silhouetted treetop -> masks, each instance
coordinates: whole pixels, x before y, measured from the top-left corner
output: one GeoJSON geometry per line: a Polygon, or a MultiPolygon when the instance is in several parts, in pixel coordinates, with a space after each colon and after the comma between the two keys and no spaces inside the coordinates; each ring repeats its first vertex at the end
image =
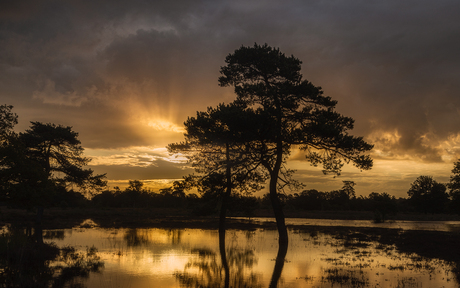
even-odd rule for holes
{"type": "Polygon", "coordinates": [[[19,136],[22,143],[26,146],[27,154],[43,168],[48,175],[49,178],[57,184],[65,187],[70,184],[74,184],[83,189],[97,189],[106,185],[106,181],[104,181],[105,175],[93,175],[93,170],[82,168],[90,162],[89,158],[83,156],[84,150],[78,137],[78,133],[72,130],[72,127],[52,124],[45,124],[38,122],[32,122],[31,127],[19,136]]]}
{"type": "Polygon", "coordinates": [[[372,165],[372,159],[364,153],[372,149],[373,145],[366,143],[362,137],[354,137],[347,132],[353,128],[354,122],[352,118],[344,116],[333,110],[338,102],[328,96],[324,96],[321,87],[314,86],[311,82],[302,79],[300,61],[293,56],[288,57],[277,49],[266,45],[255,45],[251,47],[242,47],[226,57],[227,66],[221,67],[221,76],[218,83],[222,86],[233,86],[237,97],[236,102],[263,110],[267,120],[272,119],[271,126],[274,126],[269,135],[264,135],[271,143],[277,143],[278,149],[287,149],[281,145],[295,145],[306,152],[307,158],[315,165],[322,163],[325,173],[334,173],[339,174],[343,165],[342,161],[351,162],[360,169],[370,169],[372,165]]]}

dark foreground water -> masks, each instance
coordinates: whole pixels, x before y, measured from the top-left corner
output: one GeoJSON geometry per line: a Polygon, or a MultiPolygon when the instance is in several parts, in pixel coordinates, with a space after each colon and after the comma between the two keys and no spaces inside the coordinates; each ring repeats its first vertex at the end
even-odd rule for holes
{"type": "MultiPolygon", "coordinates": [[[[75,279],[88,287],[225,287],[226,275],[219,247],[219,233],[215,230],[191,229],[161,229],[157,228],[145,229],[105,229],[93,227],[44,231],[45,242],[54,242],[58,247],[71,246],[80,251],[86,251],[87,247],[95,247],[104,266],[97,272],[90,273],[88,278],[75,279]]],[[[333,229],[316,231],[314,228],[306,230],[291,228],[289,232],[289,245],[278,287],[459,287],[456,263],[442,257],[429,257],[401,249],[389,240],[382,240],[385,229],[365,233],[342,229],[338,232],[333,229]]],[[[230,287],[268,287],[273,273],[278,250],[277,230],[256,229],[251,231],[235,230],[226,231],[226,245],[225,254],[229,270],[228,282],[230,287]]],[[[405,233],[403,229],[393,235],[405,233]]]]}
{"type": "MultiPolygon", "coordinates": [[[[67,280],[60,282],[65,288],[77,284],[86,287],[224,287],[269,287],[274,271],[278,250],[277,231],[259,228],[251,230],[227,230],[225,240],[225,251],[219,248],[219,234],[217,230],[201,229],[128,228],[116,229],[105,229],[88,225],[90,221],[79,228],[43,231],[45,246],[53,242],[58,248],[71,247],[76,249],[64,257],[49,259],[37,266],[55,279],[59,273],[72,273],[67,280]],[[96,248],[97,259],[92,253],[87,260],[83,257],[90,247],[96,248]],[[62,268],[69,263],[74,266],[69,270],[62,268]],[[93,263],[89,267],[84,260],[93,263]]],[[[382,228],[355,228],[367,226],[360,222],[348,222],[349,227],[344,226],[334,227],[335,221],[321,219],[322,226],[301,227],[293,226],[289,229],[289,244],[286,256],[279,260],[284,264],[280,278],[276,281],[278,287],[459,287],[459,267],[458,250],[452,242],[458,239],[457,223],[439,223],[439,231],[422,231],[382,228]],[[444,231],[446,226],[453,227],[453,231],[444,231]]],[[[1,238],[9,248],[15,245],[5,236],[9,231],[6,227],[1,238]]],[[[26,273],[10,271],[4,265],[0,270],[0,276],[10,273],[26,273]]],[[[425,224],[412,222],[404,225],[412,227],[425,224]]],[[[20,251],[14,254],[22,258],[24,253],[20,251]]],[[[31,274],[25,277],[40,277],[31,274]]],[[[6,256],[13,254],[7,251],[6,256]]],[[[23,249],[22,244],[17,249],[23,249]]]]}

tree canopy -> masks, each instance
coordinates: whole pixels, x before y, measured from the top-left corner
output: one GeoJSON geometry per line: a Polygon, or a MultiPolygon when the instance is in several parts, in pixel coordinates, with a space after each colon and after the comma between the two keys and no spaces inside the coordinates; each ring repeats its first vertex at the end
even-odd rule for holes
{"type": "Polygon", "coordinates": [[[444,211],[446,204],[449,200],[445,185],[436,181],[430,176],[420,176],[412,183],[408,193],[409,199],[417,210],[419,212],[428,213],[432,213],[444,211]]]}
{"type": "Polygon", "coordinates": [[[203,175],[197,178],[203,183],[209,183],[211,177],[214,183],[218,177],[214,175],[226,175],[228,167],[230,168],[232,188],[238,190],[249,193],[256,190],[260,189],[260,183],[266,180],[266,177],[261,169],[261,164],[253,159],[254,155],[250,150],[252,148],[249,145],[256,135],[257,120],[255,112],[233,103],[228,105],[222,104],[218,105],[216,108],[208,107],[207,111],[198,111],[196,117],[189,117],[185,123],[185,142],[169,144],[168,148],[171,153],[180,153],[186,157],[197,173],[203,175]]]}
{"type": "Polygon", "coordinates": [[[26,132],[19,135],[20,140],[25,145],[28,155],[47,173],[48,179],[52,181],[57,185],[67,187],[74,185],[81,189],[97,189],[106,185],[103,179],[106,175],[93,175],[93,170],[83,168],[90,162],[89,158],[83,156],[83,150],[80,140],[78,140],[78,133],[72,130],[72,127],[52,124],[46,124],[38,122],[32,122],[31,127],[26,132]]]}
{"type": "Polygon", "coordinates": [[[17,117],[11,113],[11,106],[2,105],[0,110],[2,133],[5,137],[0,148],[0,165],[1,193],[4,200],[25,206],[29,208],[36,206],[46,206],[58,190],[77,190],[85,193],[100,189],[106,185],[105,174],[95,176],[92,169],[84,168],[91,160],[83,155],[83,149],[78,138],[78,133],[66,126],[36,122],[32,122],[30,128],[24,132],[18,134],[11,130],[17,122],[17,117]]]}

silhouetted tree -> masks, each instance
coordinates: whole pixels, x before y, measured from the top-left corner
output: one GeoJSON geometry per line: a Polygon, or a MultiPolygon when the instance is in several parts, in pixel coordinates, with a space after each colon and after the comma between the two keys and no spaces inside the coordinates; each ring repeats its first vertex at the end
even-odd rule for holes
{"type": "Polygon", "coordinates": [[[261,184],[267,179],[261,168],[260,162],[253,160],[254,154],[251,150],[250,144],[256,134],[253,130],[257,129],[256,114],[251,109],[247,109],[240,105],[234,103],[227,105],[221,104],[216,108],[209,107],[206,112],[197,112],[197,117],[189,117],[185,123],[185,142],[171,144],[167,147],[171,153],[181,153],[187,157],[188,161],[199,175],[189,175],[184,179],[189,183],[184,185],[198,187],[199,191],[209,197],[212,194],[221,196],[220,219],[219,230],[224,230],[224,222],[226,215],[229,197],[234,191],[250,192],[261,188],[261,184]]]}
{"type": "Polygon", "coordinates": [[[66,127],[59,125],[49,124],[45,124],[38,122],[32,122],[31,127],[26,132],[19,135],[20,140],[26,147],[28,156],[32,159],[44,170],[47,175],[48,180],[57,186],[66,187],[73,187],[75,186],[83,191],[90,191],[100,189],[106,185],[105,174],[99,175],[93,175],[93,170],[83,168],[90,162],[89,158],[83,156],[84,149],[80,146],[81,142],[78,139],[78,133],[73,131],[71,127],[66,127]]]}
{"type": "Polygon", "coordinates": [[[104,175],[93,175],[93,170],[83,168],[89,163],[90,159],[82,156],[83,150],[77,137],[78,133],[72,131],[71,127],[57,126],[53,124],[44,124],[37,122],[32,122],[31,128],[20,134],[8,131],[17,121],[17,117],[11,113],[11,106],[0,106],[0,118],[5,122],[0,125],[2,129],[2,141],[0,149],[0,174],[2,194],[6,200],[28,208],[34,206],[38,207],[38,221],[45,205],[50,205],[55,197],[58,190],[78,188],[80,192],[88,192],[105,186],[104,175]]]}
{"type": "Polygon", "coordinates": [[[350,181],[345,180],[341,182],[343,182],[343,186],[341,189],[341,191],[345,192],[350,200],[356,197],[356,195],[354,187],[356,184],[355,182],[351,181],[350,181]]]}
{"type": "Polygon", "coordinates": [[[303,190],[300,194],[294,193],[293,198],[289,201],[289,205],[297,209],[302,210],[322,210],[324,206],[326,200],[326,196],[324,192],[320,192],[314,188],[309,190],[303,190]]]}
{"type": "Polygon", "coordinates": [[[414,207],[418,212],[429,213],[436,213],[443,212],[449,199],[447,194],[445,185],[436,181],[430,176],[420,176],[412,183],[408,193],[409,199],[414,207]]]}
{"type": "Polygon", "coordinates": [[[346,191],[342,190],[335,190],[327,192],[326,193],[326,198],[328,202],[330,208],[334,210],[349,210],[349,201],[350,199],[346,191]]]}
{"type": "Polygon", "coordinates": [[[354,137],[348,134],[348,130],[353,128],[353,119],[345,117],[334,111],[337,102],[328,97],[324,96],[322,90],[306,80],[302,80],[301,69],[301,61],[293,56],[288,57],[277,49],[264,45],[256,45],[252,47],[241,47],[225,58],[226,66],[221,67],[219,82],[220,86],[233,86],[237,97],[236,102],[257,109],[258,113],[264,121],[261,126],[258,142],[252,145],[257,148],[257,156],[253,160],[260,162],[268,171],[270,178],[269,186],[270,196],[278,227],[280,244],[288,242],[287,232],[284,215],[279,197],[278,190],[283,183],[278,180],[283,177],[282,173],[286,158],[294,146],[305,152],[307,158],[313,165],[322,164],[324,173],[332,173],[339,174],[344,162],[353,162],[359,169],[371,169],[372,161],[369,156],[363,154],[371,149],[372,145],[368,144],[360,137],[354,137]]]}
{"type": "Polygon", "coordinates": [[[142,181],[136,180],[129,180],[129,184],[127,190],[139,192],[142,192],[144,184],[142,181]]]}
{"type": "Polygon", "coordinates": [[[81,189],[99,189],[106,185],[105,179],[105,174],[99,175],[93,175],[93,170],[82,168],[90,162],[89,158],[83,156],[83,150],[77,132],[72,131],[72,127],[52,124],[45,124],[38,122],[32,122],[31,127],[19,136],[21,140],[25,145],[27,149],[27,154],[39,164],[45,171],[48,175],[48,179],[57,185],[67,187],[74,185],[81,189]]]}
{"type": "Polygon", "coordinates": [[[397,207],[396,200],[394,196],[390,196],[389,194],[384,192],[380,193],[373,192],[369,194],[368,199],[370,201],[368,209],[373,209],[375,214],[375,219],[374,217],[375,222],[385,222],[388,214],[397,212],[397,207]]]}
{"type": "Polygon", "coordinates": [[[28,156],[25,144],[20,139],[18,134],[14,132],[13,128],[18,123],[16,114],[12,112],[12,106],[6,105],[0,105],[0,190],[2,201],[8,201],[11,206],[13,200],[17,204],[31,209],[35,203],[51,199],[45,195],[38,196],[37,193],[31,192],[36,190],[45,191],[50,187],[46,180],[46,172],[37,165],[36,161],[28,156]]]}
{"type": "Polygon", "coordinates": [[[454,174],[450,176],[450,181],[447,185],[451,199],[451,210],[458,214],[460,214],[460,160],[454,163],[454,167],[452,170],[452,174],[454,174]]]}

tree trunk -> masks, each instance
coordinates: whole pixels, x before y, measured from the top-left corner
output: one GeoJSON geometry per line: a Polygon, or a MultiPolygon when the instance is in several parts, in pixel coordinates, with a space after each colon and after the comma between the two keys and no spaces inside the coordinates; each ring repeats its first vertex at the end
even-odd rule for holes
{"type": "Polygon", "coordinates": [[[225,288],[229,288],[229,279],[230,279],[228,262],[226,257],[225,242],[225,225],[226,215],[228,204],[228,200],[230,196],[231,192],[231,170],[229,150],[229,145],[227,142],[226,147],[226,183],[227,187],[225,193],[223,194],[221,206],[220,210],[219,225],[219,247],[221,258],[222,264],[224,268],[225,274],[225,288]]]}
{"type": "Polygon", "coordinates": [[[270,180],[270,184],[269,188],[270,192],[270,198],[275,216],[277,227],[279,234],[279,245],[287,245],[288,243],[288,236],[287,229],[285,224],[285,220],[284,211],[283,213],[281,202],[278,196],[276,186],[277,188],[277,181],[278,177],[276,176],[277,177],[272,176],[270,180]]]}
{"type": "Polygon", "coordinates": [[[229,149],[229,145],[227,142],[226,147],[226,183],[226,190],[223,195],[221,204],[219,222],[219,233],[221,232],[225,232],[225,223],[226,215],[228,204],[228,200],[230,196],[232,187],[231,178],[231,171],[230,158],[229,149]]]}
{"type": "MultiPolygon", "coordinates": [[[[276,127],[276,160],[273,168],[270,173],[270,184],[269,188],[271,201],[276,220],[278,232],[279,232],[279,244],[280,246],[288,244],[288,238],[287,229],[285,223],[285,218],[281,203],[277,191],[277,184],[280,170],[281,170],[283,159],[283,141],[281,129],[282,125],[282,116],[281,105],[276,95],[275,94],[274,98],[276,110],[276,116],[277,120],[276,127]]],[[[270,85],[267,80],[266,82],[269,87],[270,85]]]]}

